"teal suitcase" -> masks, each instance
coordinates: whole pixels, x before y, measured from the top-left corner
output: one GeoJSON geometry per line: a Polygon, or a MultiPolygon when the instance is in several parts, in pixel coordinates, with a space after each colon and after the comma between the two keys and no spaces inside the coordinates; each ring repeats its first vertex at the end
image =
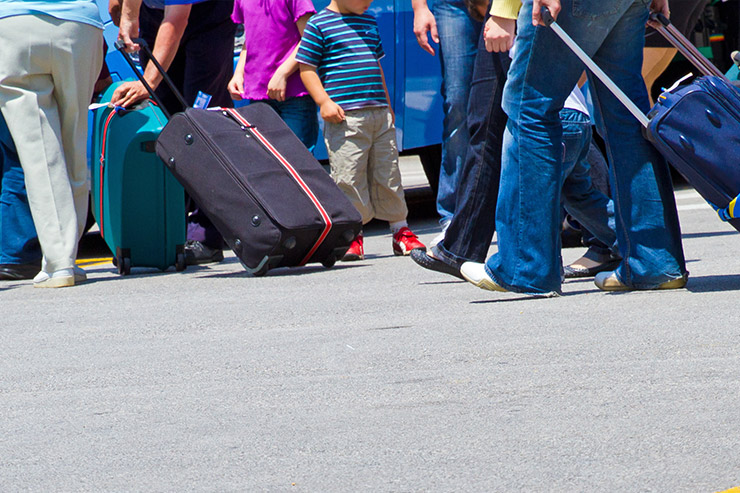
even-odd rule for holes
{"type": "MultiPolygon", "coordinates": [[[[155,153],[155,142],[167,120],[165,114],[150,99],[130,109],[103,107],[93,111],[91,134],[91,193],[93,214],[99,226],[101,234],[114,256],[114,261],[120,274],[128,275],[133,267],[152,267],[165,270],[174,265],[177,271],[185,270],[184,246],[186,238],[186,219],[184,190],[155,153]]],[[[114,89],[123,82],[116,82],[101,97],[100,102],[110,102],[114,89]]]]}

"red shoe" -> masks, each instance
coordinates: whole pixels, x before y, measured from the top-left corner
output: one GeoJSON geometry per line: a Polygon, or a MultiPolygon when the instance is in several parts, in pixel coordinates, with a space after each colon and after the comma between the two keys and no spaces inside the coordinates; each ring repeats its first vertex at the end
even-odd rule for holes
{"type": "Polygon", "coordinates": [[[422,249],[426,249],[425,245],[420,242],[416,234],[415,234],[407,227],[403,227],[398,232],[393,235],[393,243],[392,243],[394,255],[400,256],[403,255],[409,255],[412,250],[421,248],[422,249]]]}
{"type": "Polygon", "coordinates": [[[352,242],[348,250],[343,257],[341,261],[355,261],[364,259],[363,235],[359,234],[352,242]]]}

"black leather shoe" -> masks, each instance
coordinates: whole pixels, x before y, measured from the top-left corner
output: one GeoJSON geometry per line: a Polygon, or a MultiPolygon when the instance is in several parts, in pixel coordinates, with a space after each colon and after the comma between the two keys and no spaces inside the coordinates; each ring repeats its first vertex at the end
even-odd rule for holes
{"type": "Polygon", "coordinates": [[[0,264],[0,280],[6,280],[11,281],[33,279],[36,274],[41,270],[41,266],[39,262],[38,264],[0,264]]]}
{"type": "Polygon", "coordinates": [[[210,263],[221,262],[224,258],[222,250],[209,247],[198,241],[192,240],[188,240],[184,246],[185,260],[186,265],[196,265],[210,263]]]}
{"type": "Polygon", "coordinates": [[[564,266],[564,278],[576,278],[593,277],[597,274],[606,271],[612,271],[618,267],[621,262],[621,259],[613,259],[590,268],[585,268],[571,264],[571,265],[564,266]]]}
{"type": "Polygon", "coordinates": [[[411,251],[410,255],[413,261],[419,265],[427,269],[451,275],[460,279],[464,279],[458,268],[448,264],[441,260],[431,256],[423,249],[415,249],[411,251]]]}

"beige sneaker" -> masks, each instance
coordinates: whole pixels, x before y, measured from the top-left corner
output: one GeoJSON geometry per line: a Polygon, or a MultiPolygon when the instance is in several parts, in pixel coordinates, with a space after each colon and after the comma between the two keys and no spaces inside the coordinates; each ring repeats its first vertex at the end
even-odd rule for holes
{"type": "MultiPolygon", "coordinates": [[[[596,275],[594,281],[595,285],[600,289],[604,291],[631,291],[636,289],[623,284],[617,277],[614,271],[607,272],[602,272],[596,275]]],[[[686,286],[688,276],[685,273],[682,277],[676,278],[665,282],[652,289],[659,290],[680,289],[686,286]]]]}
{"type": "Polygon", "coordinates": [[[35,288],[57,288],[74,286],[75,282],[75,276],[74,269],[70,268],[58,270],[50,274],[44,271],[39,272],[33,279],[33,284],[35,288]]]}

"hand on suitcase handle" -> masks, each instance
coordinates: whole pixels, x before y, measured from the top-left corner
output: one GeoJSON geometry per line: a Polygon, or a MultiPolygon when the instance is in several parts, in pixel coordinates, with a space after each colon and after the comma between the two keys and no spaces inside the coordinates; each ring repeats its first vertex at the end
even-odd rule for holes
{"type": "Polygon", "coordinates": [[[533,25],[537,26],[538,25],[548,27],[555,21],[561,9],[560,0],[534,0],[532,17],[533,21],[533,25]]]}
{"type": "Polygon", "coordinates": [[[541,18],[544,23],[545,27],[550,27],[555,21],[555,19],[550,12],[550,11],[547,6],[543,6],[541,9],[541,18]]]}
{"type": "Polygon", "coordinates": [[[664,28],[670,25],[671,23],[668,17],[661,12],[651,11],[647,24],[651,27],[659,31],[664,28]]]}
{"type": "Polygon", "coordinates": [[[670,20],[666,16],[659,12],[651,12],[649,17],[650,21],[656,21],[660,23],[660,24],[664,26],[668,26],[670,24],[670,20]]]}
{"type": "MultiPolygon", "coordinates": [[[[146,41],[142,38],[132,38],[131,41],[139,46],[139,49],[144,52],[155,66],[165,82],[183,107],[183,110],[189,106],[182,95],[180,91],[175,85],[167,73],[154,56],[146,41]]],[[[153,90],[144,78],[142,73],[138,69],[127,52],[125,44],[117,40],[114,45],[120,52],[135,74],[147,90],[150,95],[160,108],[168,119],[171,116],[153,90]]]]}
{"type": "MultiPolygon", "coordinates": [[[[131,38],[131,42],[139,48],[133,51],[138,51],[143,49],[148,52],[151,53],[149,49],[148,43],[142,38],[131,38]]],[[[121,39],[117,39],[114,44],[115,48],[119,50],[126,50],[126,45],[121,39]]]]}

